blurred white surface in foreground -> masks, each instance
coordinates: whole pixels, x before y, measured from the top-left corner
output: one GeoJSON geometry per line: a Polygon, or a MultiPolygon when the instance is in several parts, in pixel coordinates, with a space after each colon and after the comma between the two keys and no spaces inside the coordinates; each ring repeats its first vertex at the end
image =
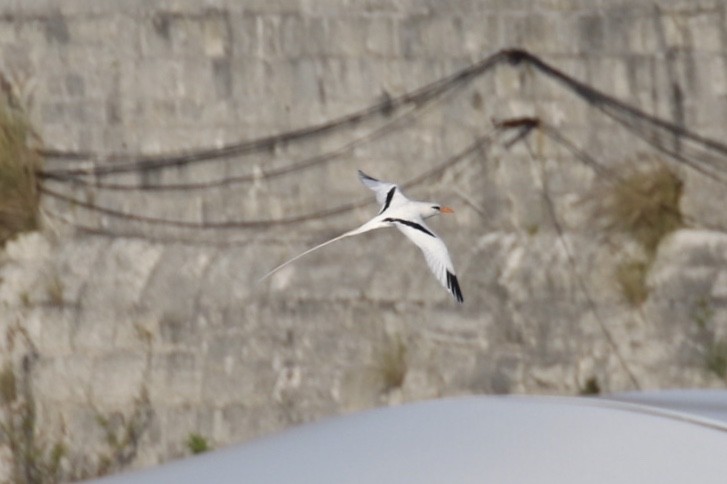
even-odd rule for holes
{"type": "Polygon", "coordinates": [[[431,401],[379,409],[302,426],[268,438],[171,463],[151,469],[114,476],[98,481],[107,484],[173,482],[179,484],[217,483],[336,483],[525,483],[555,484],[582,483],[724,483],[727,478],[727,391],[671,391],[632,393],[600,398],[486,396],[431,401]]]}

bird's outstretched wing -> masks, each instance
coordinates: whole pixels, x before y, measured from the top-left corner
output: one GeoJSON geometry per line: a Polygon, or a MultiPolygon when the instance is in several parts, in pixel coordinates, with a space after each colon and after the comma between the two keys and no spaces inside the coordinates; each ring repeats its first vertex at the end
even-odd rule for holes
{"type": "Polygon", "coordinates": [[[442,240],[427,226],[421,218],[413,220],[403,219],[387,219],[385,220],[393,222],[395,226],[415,244],[420,248],[424,255],[429,267],[441,284],[451,293],[455,300],[461,303],[463,302],[463,297],[453,265],[446,246],[442,240]]]}
{"type": "Polygon", "coordinates": [[[409,200],[401,193],[400,188],[395,183],[384,182],[371,177],[360,170],[358,170],[359,179],[365,186],[375,192],[377,201],[381,207],[379,214],[384,213],[388,208],[399,205],[409,200]]]}
{"type": "Polygon", "coordinates": [[[375,218],[367,222],[361,226],[311,248],[300,254],[288,260],[271,270],[259,279],[258,282],[259,283],[290,264],[308,254],[344,238],[363,233],[384,226],[376,216],[375,218]]]}

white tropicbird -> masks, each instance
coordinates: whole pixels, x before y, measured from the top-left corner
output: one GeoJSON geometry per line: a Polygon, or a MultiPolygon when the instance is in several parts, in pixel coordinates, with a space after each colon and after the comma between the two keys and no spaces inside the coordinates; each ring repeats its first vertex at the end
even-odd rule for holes
{"type": "Polygon", "coordinates": [[[424,220],[440,213],[453,213],[452,209],[435,203],[410,200],[404,196],[396,184],[380,181],[369,176],[359,170],[359,178],[364,185],[375,192],[377,201],[381,206],[379,213],[373,218],[359,227],[318,245],[300,254],[271,270],[260,279],[261,281],[300,258],[316,250],[347,237],[367,232],[375,229],[394,226],[398,229],[422,250],[429,267],[442,285],[447,288],[458,302],[463,302],[463,296],[447,249],[443,241],[425,224],[424,220]]]}

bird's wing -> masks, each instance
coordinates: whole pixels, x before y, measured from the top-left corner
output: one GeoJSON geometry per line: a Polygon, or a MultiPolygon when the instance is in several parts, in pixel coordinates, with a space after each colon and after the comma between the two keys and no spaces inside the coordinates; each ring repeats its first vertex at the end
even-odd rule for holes
{"type": "Polygon", "coordinates": [[[376,217],[361,226],[311,248],[300,254],[288,260],[271,270],[259,279],[258,282],[259,283],[290,264],[308,254],[344,238],[359,234],[384,226],[376,217]]]}
{"type": "Polygon", "coordinates": [[[429,267],[439,281],[452,295],[458,302],[463,303],[463,296],[454,269],[453,265],[446,246],[442,240],[430,229],[426,225],[421,218],[411,220],[409,219],[390,219],[398,229],[420,248],[424,255],[429,267]]]}
{"type": "Polygon", "coordinates": [[[367,175],[359,169],[358,171],[359,179],[365,186],[375,192],[377,201],[381,207],[379,214],[384,213],[390,206],[397,206],[409,200],[401,193],[400,188],[395,184],[381,181],[367,175]]]}

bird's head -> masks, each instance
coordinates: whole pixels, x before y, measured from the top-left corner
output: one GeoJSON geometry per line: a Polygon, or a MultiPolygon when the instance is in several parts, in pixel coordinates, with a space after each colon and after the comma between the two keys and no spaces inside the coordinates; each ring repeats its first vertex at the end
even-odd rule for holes
{"type": "Polygon", "coordinates": [[[450,214],[455,213],[453,209],[449,207],[436,204],[432,204],[423,216],[427,218],[440,214],[440,213],[445,214],[450,214]]]}

